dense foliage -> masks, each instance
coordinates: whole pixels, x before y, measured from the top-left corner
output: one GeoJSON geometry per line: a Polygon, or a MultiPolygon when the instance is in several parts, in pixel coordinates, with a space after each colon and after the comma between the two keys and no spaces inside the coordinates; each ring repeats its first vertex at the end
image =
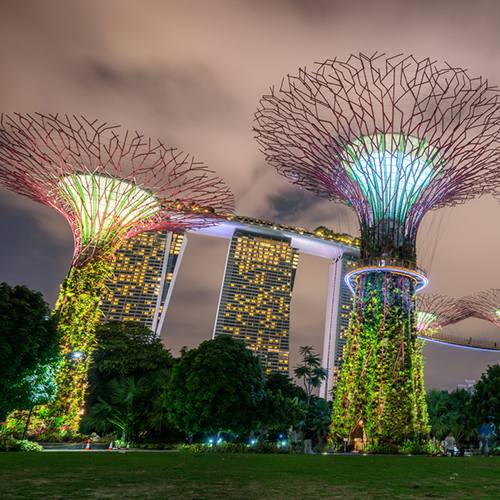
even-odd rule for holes
{"type": "Polygon", "coordinates": [[[486,371],[476,383],[474,386],[474,392],[468,404],[469,413],[475,424],[478,425],[487,420],[492,415],[497,426],[500,425],[500,365],[496,365],[488,366],[486,371]]]}
{"type": "Polygon", "coordinates": [[[176,426],[187,433],[210,432],[217,434],[221,431],[246,432],[255,428],[259,418],[258,408],[265,396],[264,390],[265,380],[259,359],[248,350],[243,342],[221,334],[213,340],[202,342],[198,348],[188,351],[173,368],[171,382],[165,394],[165,405],[169,413],[169,417],[176,426]]]}
{"type": "Polygon", "coordinates": [[[41,293],[33,291],[24,286],[11,287],[3,282],[0,286],[0,388],[0,420],[3,421],[7,412],[17,409],[29,409],[36,404],[44,403],[49,399],[54,389],[53,373],[50,367],[58,362],[59,356],[59,336],[56,319],[50,317],[50,310],[41,293]]]}
{"type": "Polygon", "coordinates": [[[281,392],[282,396],[291,399],[296,398],[301,401],[307,401],[307,394],[300,386],[296,385],[293,381],[287,374],[280,372],[274,372],[266,375],[266,390],[269,390],[275,393],[279,390],[281,392]]]}
{"type": "Polygon", "coordinates": [[[160,370],[149,373],[149,376],[139,377],[121,377],[111,380],[107,387],[107,395],[106,399],[99,397],[99,402],[92,407],[90,420],[94,430],[101,434],[115,434],[123,441],[139,440],[144,437],[161,439],[168,425],[166,414],[162,405],[161,392],[166,386],[170,377],[170,370],[160,370]]]}
{"type": "Polygon", "coordinates": [[[306,414],[305,405],[301,404],[295,397],[294,400],[282,396],[281,391],[274,392],[268,389],[258,406],[258,421],[258,425],[260,432],[259,443],[264,442],[269,429],[288,429],[299,425],[305,418],[306,414]]]}
{"type": "Polygon", "coordinates": [[[42,451],[42,447],[38,443],[32,442],[25,440],[19,440],[7,435],[0,435],[0,451],[18,451],[23,452],[42,451]]]}
{"type": "Polygon", "coordinates": [[[58,391],[54,402],[47,406],[46,427],[54,429],[60,426],[77,432],[82,413],[87,382],[87,374],[91,359],[91,355],[96,346],[95,337],[95,328],[100,314],[99,305],[100,299],[105,289],[105,281],[111,272],[111,257],[106,255],[87,262],[84,268],[72,268],[61,286],[61,290],[55,311],[59,318],[59,327],[61,334],[61,348],[63,357],[56,379],[58,391]]]}
{"type": "Polygon", "coordinates": [[[416,335],[414,311],[414,281],[401,275],[385,273],[364,274],[359,280],[357,295],[350,325],[350,332],[341,379],[334,404],[331,431],[332,444],[343,445],[344,437],[352,441],[355,435],[362,438],[364,433],[369,442],[399,444],[408,440],[419,442],[424,441],[428,435],[427,420],[421,354],[421,344],[416,335]]]}
{"type": "Polygon", "coordinates": [[[471,419],[468,410],[468,404],[471,399],[471,395],[466,391],[462,389],[458,389],[450,393],[444,390],[433,389],[427,392],[426,398],[431,436],[438,442],[444,439],[451,430],[457,442],[462,444],[477,440],[476,425],[473,419],[471,419]]]}
{"type": "Polygon", "coordinates": [[[85,418],[82,423],[82,431],[87,432],[110,433],[123,440],[150,441],[173,441],[184,437],[169,421],[163,404],[162,393],[169,381],[174,360],[169,350],[165,348],[159,337],[143,324],[137,322],[123,321],[99,325],[96,330],[96,338],[98,346],[93,355],[91,368],[89,372],[89,386],[86,404],[90,416],[85,418]]]}
{"type": "Polygon", "coordinates": [[[106,386],[114,379],[120,377],[134,377],[138,379],[158,370],[169,370],[174,365],[174,360],[169,350],[165,348],[160,338],[147,327],[140,322],[126,321],[116,321],[98,325],[95,333],[97,346],[92,356],[92,361],[89,371],[89,387],[86,398],[86,406],[91,407],[97,402],[99,397],[106,397],[106,386]]]}

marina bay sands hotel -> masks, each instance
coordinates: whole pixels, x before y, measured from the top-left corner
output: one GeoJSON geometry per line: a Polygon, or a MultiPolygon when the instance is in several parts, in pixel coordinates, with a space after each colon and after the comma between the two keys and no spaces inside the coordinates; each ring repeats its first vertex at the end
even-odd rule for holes
{"type": "MultiPolygon", "coordinates": [[[[319,228],[313,232],[304,229],[229,214],[220,224],[195,231],[200,234],[229,239],[230,243],[219,301],[213,336],[224,334],[239,338],[259,357],[266,372],[289,372],[290,308],[295,276],[300,253],[310,254],[330,260],[322,367],[328,367],[329,377],[320,390],[320,396],[331,400],[331,389],[335,390],[340,377],[346,342],[349,318],[353,302],[352,295],[344,281],[345,274],[352,269],[359,256],[358,241],[348,236],[335,234],[325,228],[319,228]]],[[[114,279],[107,283],[108,291],[101,304],[102,321],[125,320],[140,321],[160,335],[166,312],[188,239],[187,234],[176,234],[159,231],[140,234],[128,241],[117,252],[114,267],[114,279]]]]}

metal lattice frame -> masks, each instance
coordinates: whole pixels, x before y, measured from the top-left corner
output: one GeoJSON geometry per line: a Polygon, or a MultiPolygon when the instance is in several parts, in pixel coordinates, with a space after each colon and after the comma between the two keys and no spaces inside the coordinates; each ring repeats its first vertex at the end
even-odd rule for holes
{"type": "Polygon", "coordinates": [[[122,241],[144,231],[159,230],[175,231],[205,226],[217,222],[215,212],[232,211],[233,198],[228,189],[208,168],[189,155],[139,135],[126,132],[121,136],[117,135],[115,127],[82,118],[53,115],[17,115],[12,117],[2,115],[0,121],[0,183],[10,190],[52,207],[67,219],[73,231],[75,242],[73,265],[82,265],[88,259],[117,246],[122,241]]]}
{"type": "MultiPolygon", "coordinates": [[[[440,69],[429,59],[418,61],[412,57],[398,56],[384,60],[381,55],[367,56],[360,54],[342,62],[336,59],[324,62],[314,71],[299,70],[298,76],[288,76],[277,91],[263,97],[256,118],[257,139],[270,164],[294,183],[321,196],[350,206],[355,210],[362,228],[370,231],[369,239],[377,244],[383,254],[383,239],[396,247],[407,247],[405,258],[414,251],[417,230],[426,211],[448,205],[453,205],[483,194],[498,182],[500,106],[498,93],[480,78],[470,78],[464,70],[450,67],[440,69]]],[[[365,238],[362,242],[362,258],[374,257],[365,238]]]]}
{"type": "Polygon", "coordinates": [[[428,335],[432,336],[432,332],[439,330],[444,327],[474,316],[474,312],[471,308],[467,300],[461,299],[457,299],[441,295],[433,294],[419,294],[416,299],[417,317],[416,321],[418,334],[424,336],[428,335]]]}
{"type": "Polygon", "coordinates": [[[479,292],[468,296],[464,298],[470,308],[473,312],[473,317],[474,317],[488,321],[500,326],[500,289],[490,289],[488,290],[479,292]]]}

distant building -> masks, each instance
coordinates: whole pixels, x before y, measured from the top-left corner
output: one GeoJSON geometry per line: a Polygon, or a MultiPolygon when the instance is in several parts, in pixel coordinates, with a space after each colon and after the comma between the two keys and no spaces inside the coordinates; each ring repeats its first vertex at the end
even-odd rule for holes
{"type": "MultiPolygon", "coordinates": [[[[285,238],[293,251],[321,257],[336,263],[330,270],[328,284],[327,322],[325,328],[325,348],[323,352],[323,366],[335,365],[340,372],[343,358],[339,358],[334,364],[337,354],[343,356],[342,341],[345,345],[345,331],[338,335],[335,329],[341,327],[346,329],[349,320],[347,306],[351,307],[350,293],[343,281],[344,270],[342,276],[333,270],[341,269],[342,265],[349,267],[351,260],[355,261],[359,253],[358,240],[344,234],[336,234],[323,227],[313,231],[243,216],[228,215],[227,220],[223,220],[217,225],[196,230],[196,233],[229,239],[231,241],[214,333],[214,335],[224,332],[242,338],[241,330],[234,334],[236,328],[248,327],[248,321],[231,315],[237,310],[223,311],[223,306],[230,295],[228,286],[233,289],[237,286],[230,287],[230,270],[235,266],[230,257],[234,255],[236,242],[235,237],[237,231],[249,232],[263,239],[280,240],[285,238]],[[338,267],[343,255],[345,255],[345,262],[338,267]],[[340,291],[343,300],[338,300],[340,291]]],[[[243,335],[250,349],[263,352],[264,337],[258,333],[263,331],[259,324],[254,324],[255,332],[251,335],[243,335]]],[[[288,363],[280,362],[276,363],[266,358],[262,361],[267,371],[289,371],[288,363]]],[[[325,386],[320,393],[332,399],[331,386],[325,386]]],[[[285,351],[284,336],[280,337],[280,349],[285,351]]],[[[277,342],[268,342],[275,350],[277,342]]],[[[289,330],[289,326],[281,330],[289,330]]],[[[282,361],[286,361],[282,353],[282,361]]],[[[232,308],[233,301],[229,300],[232,308]]],[[[248,284],[246,290],[248,294],[248,284]]]]}
{"type": "Polygon", "coordinates": [[[331,400],[336,390],[341,377],[343,363],[345,358],[345,351],[348,337],[349,323],[354,301],[354,297],[344,280],[346,274],[354,268],[359,257],[349,254],[343,254],[329,267],[327,306],[322,366],[328,369],[328,377],[322,384],[320,390],[320,397],[331,400]]]}
{"type": "Polygon", "coordinates": [[[465,384],[458,384],[457,388],[460,389],[466,390],[468,392],[472,395],[474,391],[474,386],[476,382],[475,379],[469,380],[470,379],[465,379],[465,384]]]}
{"type": "Polygon", "coordinates": [[[185,234],[177,234],[166,232],[159,231],[155,232],[144,232],[126,241],[116,252],[113,267],[114,277],[106,283],[108,290],[103,297],[100,307],[103,313],[99,321],[104,322],[120,320],[139,321],[159,335],[162,327],[165,315],[187,240],[185,234]]]}
{"type": "Polygon", "coordinates": [[[299,255],[296,249],[291,246],[291,239],[279,234],[272,236],[246,230],[234,230],[229,250],[213,336],[224,334],[243,340],[249,349],[259,356],[266,372],[288,372],[289,366],[290,305],[299,255]]]}

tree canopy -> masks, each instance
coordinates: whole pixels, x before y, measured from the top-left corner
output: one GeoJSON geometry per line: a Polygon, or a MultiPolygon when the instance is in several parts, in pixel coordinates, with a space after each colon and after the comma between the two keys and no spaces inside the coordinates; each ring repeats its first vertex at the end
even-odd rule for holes
{"type": "Polygon", "coordinates": [[[236,432],[246,432],[256,427],[259,416],[258,408],[264,397],[265,380],[260,360],[248,350],[243,342],[221,334],[214,339],[203,342],[200,346],[185,353],[173,369],[170,385],[165,394],[164,404],[168,410],[171,421],[180,429],[187,433],[231,431],[236,432]]]}
{"type": "Polygon", "coordinates": [[[170,368],[173,364],[173,358],[169,350],[165,348],[159,337],[142,323],[133,321],[115,321],[99,325],[96,329],[96,336],[97,348],[93,355],[92,369],[100,372],[100,376],[110,380],[118,376],[143,376],[154,370],[170,368]]]}
{"type": "Polygon", "coordinates": [[[468,404],[469,413],[476,425],[488,420],[488,417],[492,416],[495,417],[496,426],[500,425],[500,365],[496,365],[488,366],[486,371],[476,383],[474,386],[474,392],[468,404]]]}
{"type": "Polygon", "coordinates": [[[297,398],[291,399],[282,395],[280,390],[274,392],[268,389],[263,399],[259,405],[258,412],[258,426],[260,429],[260,442],[263,442],[267,434],[268,429],[288,428],[297,426],[305,417],[305,408],[303,408],[304,403],[301,403],[297,398]]]}
{"type": "Polygon", "coordinates": [[[89,371],[89,393],[86,399],[87,407],[95,404],[99,397],[106,397],[106,387],[112,380],[118,377],[134,377],[139,378],[147,376],[156,371],[170,369],[174,363],[170,350],[166,349],[158,336],[142,323],[131,321],[115,321],[99,325],[96,329],[97,348],[93,354],[91,367],[89,371]]]}
{"type": "Polygon", "coordinates": [[[291,399],[297,398],[301,401],[307,401],[307,394],[301,387],[297,386],[287,374],[280,372],[272,372],[266,376],[266,389],[276,393],[280,391],[283,397],[291,399]]]}
{"type": "Polygon", "coordinates": [[[471,397],[469,393],[462,389],[457,389],[449,393],[445,390],[432,389],[427,392],[426,400],[429,419],[428,423],[430,427],[431,434],[438,441],[442,441],[451,430],[457,442],[469,442],[475,438],[475,427],[474,423],[470,418],[467,411],[467,403],[471,397]]]}
{"type": "Polygon", "coordinates": [[[57,318],[51,317],[51,312],[41,293],[31,290],[25,286],[18,286],[12,287],[5,283],[0,283],[0,386],[2,390],[0,394],[0,417],[3,421],[6,412],[27,406],[33,402],[38,405],[39,394],[52,391],[50,372],[50,365],[57,363],[59,356],[60,333],[57,329],[57,318]],[[38,380],[38,388],[30,394],[26,393],[26,389],[30,387],[30,380],[38,380]],[[45,380],[48,385],[43,387],[45,380]],[[48,367],[45,371],[42,366],[48,367]]]}

